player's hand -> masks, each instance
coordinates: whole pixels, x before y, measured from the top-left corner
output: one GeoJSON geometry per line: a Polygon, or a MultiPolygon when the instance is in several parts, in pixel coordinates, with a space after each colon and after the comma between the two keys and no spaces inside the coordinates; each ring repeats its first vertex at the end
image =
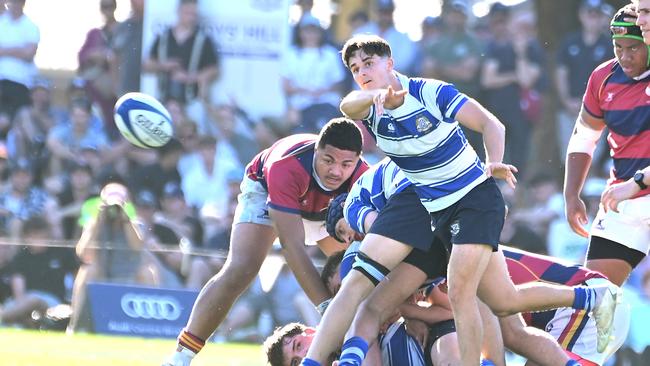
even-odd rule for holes
{"type": "Polygon", "coordinates": [[[583,227],[588,223],[586,211],[586,207],[583,201],[579,197],[574,199],[566,200],[565,207],[565,212],[567,220],[572,230],[579,235],[586,238],[589,236],[588,231],[583,227]]]}
{"type": "Polygon", "coordinates": [[[487,162],[485,165],[485,172],[488,177],[493,177],[497,179],[501,179],[506,181],[509,186],[514,189],[516,185],[517,180],[514,174],[518,172],[518,169],[512,165],[499,162],[487,162]]]}
{"type": "Polygon", "coordinates": [[[424,322],[416,319],[407,319],[406,324],[406,332],[414,338],[424,348],[428,339],[429,329],[428,325],[424,322]]]}
{"type": "Polygon", "coordinates": [[[632,3],[631,3],[622,8],[625,15],[624,21],[627,22],[632,23],[636,23],[637,17],[636,6],[632,3]]]}
{"type": "Polygon", "coordinates": [[[376,113],[379,117],[384,112],[384,108],[394,109],[400,106],[404,103],[404,99],[408,91],[403,89],[404,90],[395,91],[391,85],[387,89],[383,90],[374,97],[374,102],[376,113]]]}
{"type": "Polygon", "coordinates": [[[604,190],[601,196],[601,201],[603,208],[606,212],[610,209],[618,213],[618,204],[622,201],[630,198],[640,191],[640,187],[632,180],[629,180],[621,183],[611,185],[604,190]]]}

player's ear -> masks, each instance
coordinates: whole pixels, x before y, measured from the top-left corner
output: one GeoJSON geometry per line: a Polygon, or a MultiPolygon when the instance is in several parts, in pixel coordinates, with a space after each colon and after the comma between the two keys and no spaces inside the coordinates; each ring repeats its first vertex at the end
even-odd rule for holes
{"type": "Polygon", "coordinates": [[[394,61],[392,57],[387,57],[386,63],[387,71],[393,71],[394,65],[394,61]]]}

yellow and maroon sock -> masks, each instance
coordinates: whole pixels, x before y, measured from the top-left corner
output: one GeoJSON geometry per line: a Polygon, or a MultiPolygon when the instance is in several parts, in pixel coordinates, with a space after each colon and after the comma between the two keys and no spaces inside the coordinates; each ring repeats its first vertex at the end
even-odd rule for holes
{"type": "Polygon", "coordinates": [[[178,344],[183,347],[191,351],[195,354],[198,354],[205,344],[205,341],[198,337],[194,335],[185,329],[179,334],[178,339],[178,344]]]}

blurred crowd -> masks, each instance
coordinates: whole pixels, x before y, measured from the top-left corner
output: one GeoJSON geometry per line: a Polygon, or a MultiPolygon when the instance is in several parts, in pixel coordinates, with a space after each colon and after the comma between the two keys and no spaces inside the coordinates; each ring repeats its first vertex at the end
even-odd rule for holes
{"type": "MultiPolygon", "coordinates": [[[[0,323],[36,327],[52,307],[72,303],[71,329],[86,329],[84,283],[97,280],[175,288],[198,289],[223,266],[228,249],[230,226],[245,166],[257,152],[290,133],[315,133],[331,118],[339,115],[338,101],[354,86],[341,61],[333,31],[312,14],[312,0],[295,0],[303,15],[292,27],[293,41],[282,57],[281,81],[287,102],[285,115],[254,119],[232,99],[211,95],[211,88],[221,73],[218,45],[201,27],[196,1],[179,1],[177,22],[159,34],[150,49],[142,51],[144,0],[131,0],[132,15],[122,23],[115,20],[116,0],[100,0],[104,26],[90,30],[78,54],[79,68],[65,90],[65,104],[54,104],[52,82],[41,75],[32,61],[40,38],[38,27],[22,11],[26,0],[0,0],[0,81],[0,287],[0,323]],[[172,115],[176,137],[160,149],[140,149],[122,139],[113,121],[113,104],[124,92],[139,91],[141,73],[155,74],[160,98],[172,115]]],[[[352,14],[347,21],[352,33],[370,32],[380,35],[391,43],[397,70],[406,74],[445,80],[481,102],[507,126],[506,160],[520,169],[517,191],[502,187],[510,210],[500,241],[582,264],[588,241],[572,232],[565,220],[561,187],[562,161],[554,172],[533,172],[536,150],[534,135],[544,121],[553,120],[556,140],[543,142],[557,146],[558,156],[563,158],[590,72],[598,65],[614,56],[607,25],[615,9],[602,0],[582,0],[579,9],[580,28],[551,52],[538,40],[534,8],[526,3],[513,8],[494,2],[485,18],[474,18],[466,1],[444,1],[440,17],[426,17],[421,25],[422,37],[417,43],[394,27],[395,4],[390,0],[375,0],[372,7],[352,14]],[[560,102],[553,116],[545,116],[544,102],[553,93],[560,102]]],[[[319,318],[286,266],[278,263],[275,270],[266,271],[276,281],[260,278],[239,301],[215,338],[260,341],[277,325],[297,320],[314,326],[319,318]]],[[[646,260],[632,276],[626,296],[633,302],[633,325],[627,344],[640,353],[650,342],[644,332],[647,316],[637,316],[650,310],[650,263],[646,260]]],[[[606,147],[599,149],[584,194],[593,219],[609,170],[606,147]]],[[[364,154],[371,163],[382,159],[370,136],[366,136],[364,154]]],[[[480,135],[465,130],[473,147],[482,154],[480,135]]],[[[314,250],[315,261],[323,258],[314,250]]]]}

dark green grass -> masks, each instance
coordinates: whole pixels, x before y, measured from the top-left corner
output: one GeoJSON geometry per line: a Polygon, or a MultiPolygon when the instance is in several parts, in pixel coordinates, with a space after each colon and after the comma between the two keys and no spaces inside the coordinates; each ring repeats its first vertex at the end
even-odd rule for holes
{"type": "MultiPolygon", "coordinates": [[[[76,335],[67,335],[63,333],[30,331],[0,328],[0,366],[48,366],[57,365],[76,366],[135,366],[139,365],[158,366],[168,356],[175,346],[175,340],[151,339],[80,334],[76,335]]],[[[224,344],[208,343],[204,349],[195,359],[192,366],[261,366],[265,364],[260,345],[241,344],[224,344]]]]}

